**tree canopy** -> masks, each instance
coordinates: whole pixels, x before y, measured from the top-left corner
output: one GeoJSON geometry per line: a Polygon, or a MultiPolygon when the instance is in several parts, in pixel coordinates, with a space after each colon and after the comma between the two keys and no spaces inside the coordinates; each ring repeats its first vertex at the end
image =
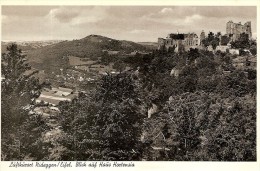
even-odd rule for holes
{"type": "Polygon", "coordinates": [[[29,116],[29,112],[33,107],[32,101],[40,95],[41,85],[38,80],[33,76],[34,72],[25,73],[31,69],[26,62],[25,57],[19,49],[18,49],[16,44],[13,44],[7,47],[7,53],[2,54],[2,76],[3,78],[1,82],[1,131],[2,153],[1,158],[4,160],[19,160],[30,159],[37,160],[41,159],[46,151],[42,150],[39,154],[39,150],[42,146],[40,141],[42,132],[49,128],[45,124],[40,116],[29,116]],[[31,148],[28,151],[28,146],[31,148]]]}

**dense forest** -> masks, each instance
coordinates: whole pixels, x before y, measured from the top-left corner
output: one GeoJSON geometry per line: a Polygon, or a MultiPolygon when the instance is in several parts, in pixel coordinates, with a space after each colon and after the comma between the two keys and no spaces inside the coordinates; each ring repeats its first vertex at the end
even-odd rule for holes
{"type": "MultiPolygon", "coordinates": [[[[205,50],[190,49],[190,51],[177,53],[157,50],[152,53],[143,55],[138,53],[134,56],[111,58],[120,68],[128,66],[132,69],[125,71],[123,68],[119,74],[107,74],[98,80],[94,89],[79,94],[78,98],[70,102],[63,102],[59,103],[60,112],[59,116],[60,134],[49,141],[44,141],[44,133],[50,130],[40,115],[29,115],[28,113],[34,106],[34,99],[40,95],[41,89],[46,85],[39,82],[33,74],[25,75],[24,72],[30,69],[19,49],[14,45],[7,47],[7,53],[2,55],[2,74],[4,78],[1,83],[2,132],[2,151],[1,156],[2,160],[106,160],[110,161],[127,160],[202,161],[256,161],[256,70],[251,69],[243,70],[236,69],[232,64],[232,59],[237,56],[220,52],[213,53],[205,50]],[[230,71],[229,74],[223,74],[223,71],[230,71]],[[149,109],[154,111],[149,113],[149,109]]],[[[101,61],[109,63],[108,56],[103,55],[101,61]]]]}

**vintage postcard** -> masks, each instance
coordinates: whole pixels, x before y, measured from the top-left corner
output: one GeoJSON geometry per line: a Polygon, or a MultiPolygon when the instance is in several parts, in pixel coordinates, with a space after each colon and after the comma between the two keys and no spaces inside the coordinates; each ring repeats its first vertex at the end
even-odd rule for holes
{"type": "Polygon", "coordinates": [[[259,3],[253,0],[246,3],[241,1],[185,1],[140,1],[136,2],[126,1],[41,1],[37,2],[27,1],[2,1],[1,8],[1,169],[6,170],[61,170],[65,169],[74,170],[98,169],[105,170],[123,169],[140,170],[156,170],[160,169],[173,170],[260,170],[257,158],[259,149],[257,143],[257,78],[258,29],[259,3]]]}

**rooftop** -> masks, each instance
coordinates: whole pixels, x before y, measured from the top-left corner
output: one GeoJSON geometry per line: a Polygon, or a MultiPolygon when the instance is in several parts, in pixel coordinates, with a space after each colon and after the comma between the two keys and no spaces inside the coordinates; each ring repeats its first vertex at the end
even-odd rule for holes
{"type": "Polygon", "coordinates": [[[58,105],[60,101],[70,101],[76,97],[77,97],[77,93],[73,93],[73,90],[68,88],[60,87],[59,88],[45,89],[37,99],[36,102],[38,102],[45,101],[43,102],[55,105],[58,105]]]}

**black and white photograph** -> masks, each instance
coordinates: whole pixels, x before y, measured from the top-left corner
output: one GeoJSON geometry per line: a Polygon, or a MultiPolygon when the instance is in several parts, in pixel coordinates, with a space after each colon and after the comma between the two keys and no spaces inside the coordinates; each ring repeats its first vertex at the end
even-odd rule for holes
{"type": "Polygon", "coordinates": [[[1,155],[1,161],[119,161],[180,161],[257,162],[257,152],[256,92],[257,64],[257,6],[237,6],[221,6],[127,5],[114,6],[106,5],[2,5],[1,14],[1,155]]]}

